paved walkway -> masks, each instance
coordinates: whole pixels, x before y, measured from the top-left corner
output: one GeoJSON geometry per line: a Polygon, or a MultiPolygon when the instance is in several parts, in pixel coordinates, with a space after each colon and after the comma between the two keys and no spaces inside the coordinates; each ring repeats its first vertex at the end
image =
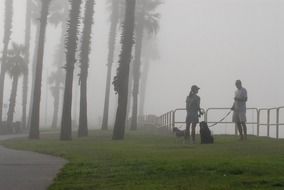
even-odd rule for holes
{"type": "MultiPolygon", "coordinates": [[[[41,154],[25,151],[20,151],[8,149],[0,145],[0,190],[45,190],[52,184],[53,180],[58,172],[67,162],[66,160],[59,158],[41,154]]],[[[6,135],[4,136],[0,136],[0,140],[4,140],[21,137],[25,137],[27,135],[6,135]]]]}

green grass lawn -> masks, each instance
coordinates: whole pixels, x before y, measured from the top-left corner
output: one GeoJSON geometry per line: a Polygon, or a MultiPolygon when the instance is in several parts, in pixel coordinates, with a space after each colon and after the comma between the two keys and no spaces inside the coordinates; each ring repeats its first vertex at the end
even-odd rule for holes
{"type": "Polygon", "coordinates": [[[125,141],[111,141],[111,132],[92,131],[90,137],[81,139],[75,138],[69,142],[62,142],[58,140],[58,136],[52,135],[42,136],[41,140],[37,141],[32,141],[24,139],[11,140],[1,143],[10,148],[29,150],[60,156],[70,161],[57,177],[50,190],[156,190],[197,190],[262,189],[284,189],[284,140],[275,140],[267,138],[259,138],[250,136],[248,141],[244,142],[240,142],[236,136],[215,136],[216,143],[212,145],[188,144],[184,144],[171,135],[143,132],[128,132],[125,141]]]}

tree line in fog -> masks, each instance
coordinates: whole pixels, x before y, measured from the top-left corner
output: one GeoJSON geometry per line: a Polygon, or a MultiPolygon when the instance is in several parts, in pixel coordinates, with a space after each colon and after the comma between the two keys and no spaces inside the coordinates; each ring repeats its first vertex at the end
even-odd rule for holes
{"type": "MultiPolygon", "coordinates": [[[[80,99],[78,137],[84,137],[88,135],[88,101],[87,94],[88,72],[89,65],[94,64],[89,58],[92,46],[92,35],[95,35],[94,19],[95,15],[95,0],[26,0],[25,31],[25,44],[19,44],[10,40],[13,32],[13,0],[5,0],[4,28],[3,45],[1,61],[0,84],[0,116],[1,132],[10,133],[15,125],[14,116],[19,80],[22,76],[22,119],[20,123],[21,130],[29,130],[29,139],[40,139],[40,109],[42,82],[43,64],[51,64],[43,62],[45,47],[46,32],[47,24],[56,27],[61,27],[60,39],[55,50],[55,57],[53,67],[57,69],[48,75],[51,95],[53,96],[53,117],[51,127],[56,129],[61,119],[60,140],[72,140],[72,110],[73,86],[75,82],[80,85],[80,99]],[[6,121],[3,121],[3,106],[4,89],[7,82],[5,78],[7,74],[12,78],[12,85],[6,121]],[[31,28],[33,24],[36,28],[34,49],[31,50],[31,28]],[[74,76],[74,69],[79,72],[78,77],[74,76]],[[62,105],[62,118],[60,119],[60,105],[62,105]],[[30,57],[32,50],[34,56],[30,57]]],[[[105,94],[103,117],[101,130],[109,130],[110,93],[114,90],[117,95],[118,103],[112,139],[117,140],[123,139],[126,127],[126,121],[130,117],[130,130],[136,130],[138,125],[138,118],[144,116],[144,107],[148,74],[151,61],[157,59],[158,55],[155,45],[155,41],[159,28],[160,15],[158,9],[162,2],[161,0],[107,0],[110,26],[108,37],[108,56],[106,60],[107,66],[105,94]],[[120,51],[116,73],[112,73],[113,65],[116,59],[115,51],[120,51]],[[120,47],[116,43],[118,36],[120,40],[120,47]]]]}

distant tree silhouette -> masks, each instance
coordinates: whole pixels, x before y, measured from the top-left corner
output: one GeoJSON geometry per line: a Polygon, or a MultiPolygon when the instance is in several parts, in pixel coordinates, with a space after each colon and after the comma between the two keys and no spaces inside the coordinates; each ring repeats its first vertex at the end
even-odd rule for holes
{"type": "Polygon", "coordinates": [[[13,118],[15,110],[16,99],[18,84],[18,80],[20,76],[25,74],[27,71],[27,65],[25,62],[24,55],[26,51],[24,46],[13,43],[12,45],[12,49],[8,51],[7,64],[7,71],[10,76],[13,80],[10,98],[10,102],[7,117],[7,128],[11,128],[13,122],[13,118]]]}
{"type": "Polygon", "coordinates": [[[64,72],[59,69],[49,75],[49,79],[48,81],[51,86],[50,88],[52,96],[53,96],[54,100],[53,106],[54,110],[53,111],[52,128],[57,128],[59,110],[60,100],[60,93],[63,88],[64,80],[64,72]]]}
{"type": "Polygon", "coordinates": [[[121,39],[122,48],[119,62],[119,66],[117,70],[117,74],[114,78],[113,84],[116,91],[118,95],[118,105],[113,133],[113,140],[120,140],[124,139],[126,117],[128,93],[129,68],[129,66],[131,59],[132,48],[134,43],[134,36],[135,14],[135,10],[136,0],[126,0],[126,5],[125,18],[123,27],[123,31],[121,39]]]}
{"type": "Polygon", "coordinates": [[[110,92],[111,86],[111,75],[112,67],[114,60],[114,56],[116,41],[117,30],[120,16],[120,5],[122,1],[120,0],[111,0],[110,3],[111,10],[110,27],[109,37],[108,48],[107,70],[106,86],[105,91],[104,111],[103,114],[102,129],[107,131],[108,127],[109,105],[110,92]]]}
{"type": "Polygon", "coordinates": [[[42,0],[41,13],[40,24],[40,28],[38,46],[37,59],[36,72],[34,84],[33,95],[33,99],[31,117],[30,129],[29,138],[32,139],[39,139],[39,127],[40,109],[41,89],[42,75],[43,61],[44,49],[45,39],[47,20],[49,7],[51,0],[42,0]]]}
{"type": "MultiPolygon", "coordinates": [[[[40,27],[41,7],[41,0],[31,0],[31,17],[36,29],[35,36],[36,34],[35,41],[34,55],[33,59],[31,75],[31,91],[33,92],[34,86],[35,76],[36,72],[37,58],[38,42],[40,31],[40,27]]],[[[65,25],[64,18],[68,12],[68,7],[67,0],[52,0],[49,7],[47,22],[55,26],[56,26],[60,23],[64,23],[62,25],[63,28],[65,25]]],[[[30,98],[30,100],[28,122],[28,126],[30,126],[31,115],[33,100],[33,94],[32,92],[30,98]]],[[[64,38],[62,41],[61,47],[57,48],[60,50],[57,54],[64,54],[64,38]]],[[[63,35],[65,34],[65,30],[64,28],[63,35]]],[[[63,62],[62,59],[60,60],[57,61],[63,62]]]]}
{"type": "Polygon", "coordinates": [[[6,0],[5,3],[5,9],[4,28],[3,48],[2,55],[2,60],[0,76],[0,125],[2,125],[2,117],[3,105],[4,89],[6,66],[7,57],[7,53],[11,35],[12,26],[13,8],[13,0],[6,0]]]}
{"type": "Polygon", "coordinates": [[[143,65],[143,67],[141,73],[140,87],[139,96],[139,104],[138,109],[139,107],[138,117],[142,118],[144,115],[144,108],[146,96],[146,93],[148,78],[149,69],[151,62],[156,60],[159,59],[159,54],[156,42],[155,36],[154,36],[150,34],[145,37],[143,43],[142,59],[144,60],[143,65]]]}
{"type": "MultiPolygon", "coordinates": [[[[26,5],[26,9],[25,28],[25,62],[28,66],[30,59],[30,49],[31,31],[31,0],[27,0],[26,5]]],[[[27,68],[26,72],[24,72],[23,80],[23,84],[22,105],[22,126],[24,129],[26,128],[27,110],[28,89],[28,81],[29,71],[27,68]]]]}
{"type": "Polygon", "coordinates": [[[85,14],[83,24],[84,26],[82,36],[82,43],[80,55],[80,60],[81,66],[80,64],[81,71],[79,76],[80,92],[80,104],[79,125],[78,137],[83,137],[88,136],[88,129],[87,108],[87,82],[89,63],[89,59],[90,49],[92,29],[93,22],[94,8],[94,4],[95,4],[94,0],[87,0],[85,6],[85,14]]]}
{"type": "Polygon", "coordinates": [[[49,77],[49,83],[52,96],[54,98],[53,115],[51,127],[53,128],[57,128],[58,120],[59,108],[60,102],[61,92],[63,89],[65,74],[63,70],[63,66],[66,62],[65,59],[64,44],[64,40],[66,31],[66,22],[68,17],[69,9],[69,5],[67,0],[54,0],[50,7],[50,13],[48,19],[49,23],[55,26],[56,28],[60,23],[61,25],[61,36],[59,41],[58,48],[56,49],[54,65],[57,69],[51,73],[49,77]]]}
{"type": "Polygon", "coordinates": [[[33,24],[34,24],[36,29],[35,36],[35,43],[33,51],[32,69],[29,73],[31,76],[31,92],[28,111],[28,119],[27,126],[30,126],[31,122],[31,118],[33,102],[33,98],[34,84],[36,71],[37,59],[37,55],[38,45],[40,30],[40,20],[41,4],[41,0],[31,0],[31,20],[33,24]]]}
{"type": "Polygon", "coordinates": [[[61,128],[60,139],[63,140],[71,140],[72,138],[72,120],[71,116],[72,104],[72,94],[73,84],[74,66],[76,62],[76,55],[78,36],[78,28],[80,21],[80,6],[82,1],[80,0],[69,0],[69,1],[71,5],[71,9],[68,22],[67,23],[66,50],[67,48],[66,57],[66,64],[65,68],[66,70],[65,87],[64,91],[63,110],[61,124],[61,128]]]}
{"type": "Polygon", "coordinates": [[[157,31],[159,27],[159,22],[160,14],[155,12],[157,8],[161,3],[161,1],[159,0],[138,0],[137,3],[136,23],[135,32],[136,41],[135,50],[134,64],[133,69],[133,102],[131,122],[131,127],[132,131],[137,129],[138,107],[138,97],[139,89],[140,75],[140,71],[142,63],[141,64],[142,45],[145,29],[148,33],[152,34],[156,34],[157,31]]]}

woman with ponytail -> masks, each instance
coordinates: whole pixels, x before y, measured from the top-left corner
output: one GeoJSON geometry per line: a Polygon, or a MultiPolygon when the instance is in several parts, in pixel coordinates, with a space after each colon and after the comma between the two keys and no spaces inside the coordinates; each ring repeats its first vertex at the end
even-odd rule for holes
{"type": "Polygon", "coordinates": [[[192,143],[195,144],[195,130],[196,126],[199,121],[199,115],[203,114],[202,113],[200,107],[200,97],[197,95],[200,88],[198,86],[194,85],[193,85],[189,94],[187,97],[186,102],[186,111],[187,109],[186,123],[185,140],[189,142],[190,132],[190,125],[191,127],[191,131],[192,143]]]}

